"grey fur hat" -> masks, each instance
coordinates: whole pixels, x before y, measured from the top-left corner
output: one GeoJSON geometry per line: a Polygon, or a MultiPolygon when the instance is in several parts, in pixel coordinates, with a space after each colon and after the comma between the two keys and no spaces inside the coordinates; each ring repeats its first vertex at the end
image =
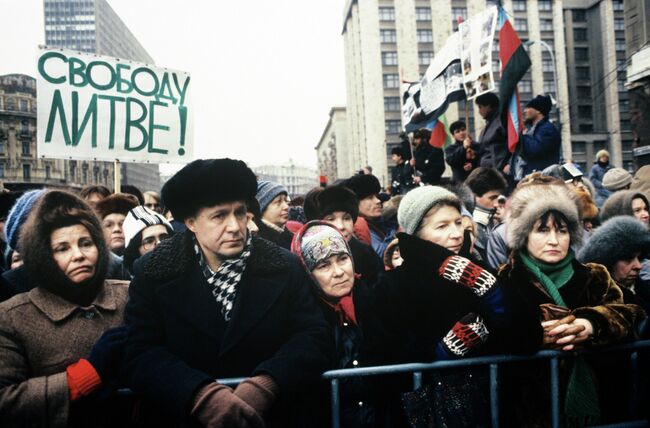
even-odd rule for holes
{"type": "Polygon", "coordinates": [[[636,253],[640,253],[645,256],[650,252],[650,235],[646,226],[640,221],[632,217],[626,216],[618,216],[607,221],[594,231],[591,237],[578,254],[578,260],[582,263],[599,263],[605,265],[609,270],[618,261],[631,259],[636,253]]]}
{"type": "Polygon", "coordinates": [[[398,210],[398,223],[404,230],[408,234],[414,235],[428,211],[437,203],[443,201],[447,201],[460,207],[461,203],[455,194],[444,188],[436,186],[422,186],[414,189],[407,193],[401,201],[398,210]]]}
{"type": "Polygon", "coordinates": [[[507,243],[512,250],[519,251],[526,247],[528,236],[537,220],[541,218],[546,212],[553,210],[558,211],[564,215],[568,221],[568,226],[572,246],[579,246],[582,240],[582,230],[578,207],[573,193],[562,183],[552,184],[531,184],[517,188],[511,198],[507,219],[507,243]]]}
{"type": "Polygon", "coordinates": [[[600,216],[601,222],[604,222],[613,217],[618,216],[633,216],[632,205],[632,200],[638,198],[643,199],[648,206],[648,201],[646,197],[643,193],[631,190],[622,190],[614,193],[606,200],[601,209],[600,216]]]}

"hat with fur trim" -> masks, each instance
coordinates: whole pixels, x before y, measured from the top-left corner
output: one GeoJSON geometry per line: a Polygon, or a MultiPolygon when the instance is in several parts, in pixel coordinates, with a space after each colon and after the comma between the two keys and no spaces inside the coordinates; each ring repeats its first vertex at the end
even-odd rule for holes
{"type": "Polygon", "coordinates": [[[457,196],[445,188],[436,186],[422,186],[412,190],[402,199],[398,209],[398,223],[404,230],[408,234],[414,235],[418,229],[423,219],[431,208],[438,203],[447,201],[450,205],[455,206],[460,210],[461,204],[457,196]]]}
{"type": "Polygon", "coordinates": [[[563,183],[555,181],[551,184],[537,184],[533,183],[518,187],[511,197],[507,220],[507,244],[513,250],[520,251],[526,247],[528,236],[537,220],[549,211],[555,210],[561,213],[566,217],[572,245],[579,245],[582,238],[582,231],[578,207],[573,193],[563,183]]]}
{"type": "Polygon", "coordinates": [[[635,254],[641,254],[644,258],[650,251],[650,235],[645,225],[640,221],[632,217],[626,216],[620,216],[611,219],[602,224],[599,228],[595,229],[589,240],[585,244],[578,254],[578,260],[582,263],[597,263],[602,264],[610,270],[617,261],[632,259],[635,254]]]}
{"type": "Polygon", "coordinates": [[[170,209],[175,220],[182,221],[195,214],[201,208],[214,206],[223,203],[239,201],[248,201],[256,196],[257,188],[257,180],[254,173],[243,161],[226,158],[220,159],[199,159],[188,164],[168,180],[162,188],[161,195],[164,206],[170,209]]]}
{"type": "Polygon", "coordinates": [[[100,219],[103,219],[110,214],[121,214],[126,216],[130,210],[138,206],[138,202],[136,198],[131,195],[118,193],[109,196],[96,203],[95,210],[100,219]]]}
{"type": "Polygon", "coordinates": [[[304,210],[308,221],[313,220],[322,219],[326,216],[334,212],[339,211],[349,213],[355,222],[358,216],[358,199],[355,193],[347,187],[340,185],[336,185],[323,188],[315,188],[306,195],[304,205],[304,210]]]}
{"type": "Polygon", "coordinates": [[[344,185],[354,192],[359,200],[360,200],[373,195],[378,195],[381,190],[381,186],[379,180],[373,175],[355,175],[346,180],[344,185]]]}
{"type": "Polygon", "coordinates": [[[613,194],[606,200],[601,209],[600,216],[601,221],[604,222],[613,217],[618,216],[633,216],[634,214],[632,208],[632,201],[637,198],[640,198],[645,201],[647,207],[648,205],[648,200],[643,193],[632,190],[626,190],[622,191],[618,191],[613,194]]]}

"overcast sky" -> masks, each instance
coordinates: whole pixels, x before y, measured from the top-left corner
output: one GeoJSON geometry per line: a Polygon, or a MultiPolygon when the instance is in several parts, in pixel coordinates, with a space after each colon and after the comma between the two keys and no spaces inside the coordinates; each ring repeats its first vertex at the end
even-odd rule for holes
{"type": "MultiPolygon", "coordinates": [[[[190,72],[193,80],[195,157],[237,157],[253,165],[286,163],[290,157],[298,164],[316,168],[315,146],[327,122],[331,106],[346,105],[343,45],[341,33],[343,0],[250,0],[246,2],[219,0],[184,1],[172,0],[108,0],[112,7],[159,65],[190,72]]],[[[44,43],[42,0],[0,0],[0,74],[23,73],[35,77],[36,45],[44,43]]]]}

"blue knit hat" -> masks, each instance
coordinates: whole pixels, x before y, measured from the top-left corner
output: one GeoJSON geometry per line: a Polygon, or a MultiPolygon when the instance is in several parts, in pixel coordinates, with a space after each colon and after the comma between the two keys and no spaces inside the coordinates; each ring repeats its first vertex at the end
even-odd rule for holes
{"type": "Polygon", "coordinates": [[[45,193],[45,189],[39,189],[27,192],[18,198],[8,214],[5,224],[6,241],[11,249],[16,250],[18,244],[20,228],[22,227],[38,199],[45,193]]]}
{"type": "Polygon", "coordinates": [[[283,186],[279,184],[268,181],[259,181],[257,187],[256,199],[258,200],[260,207],[260,212],[263,213],[267,207],[273,200],[276,197],[281,194],[289,195],[287,189],[283,186]]]}

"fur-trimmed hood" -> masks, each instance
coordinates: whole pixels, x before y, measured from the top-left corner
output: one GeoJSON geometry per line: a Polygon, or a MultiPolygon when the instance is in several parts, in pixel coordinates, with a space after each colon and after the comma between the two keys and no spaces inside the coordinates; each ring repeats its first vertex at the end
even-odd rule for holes
{"type": "Polygon", "coordinates": [[[601,221],[604,222],[613,217],[618,216],[633,216],[632,205],[632,200],[636,198],[642,198],[648,206],[648,200],[644,194],[640,192],[632,190],[626,190],[624,191],[618,191],[612,194],[605,202],[601,209],[600,216],[601,221]]]}
{"type": "Polygon", "coordinates": [[[619,216],[606,221],[603,225],[596,229],[588,241],[578,254],[578,259],[583,263],[598,263],[604,265],[609,269],[618,261],[630,259],[634,254],[639,253],[646,256],[650,251],[650,235],[646,226],[640,221],[632,217],[626,216],[619,216]]]}
{"type": "Polygon", "coordinates": [[[579,247],[582,240],[582,231],[578,208],[574,194],[562,183],[556,184],[533,184],[520,187],[516,190],[511,199],[507,219],[507,243],[511,249],[517,251],[526,247],[528,236],[537,220],[547,212],[553,210],[561,212],[567,219],[572,245],[579,247]]]}
{"type": "MultiPolygon", "coordinates": [[[[151,252],[141,258],[143,274],[150,280],[166,282],[185,274],[198,266],[194,246],[193,233],[188,230],[177,234],[161,243],[151,252]]],[[[252,252],[246,270],[261,275],[269,274],[289,270],[290,266],[287,257],[293,257],[286,251],[264,239],[252,237],[252,252]]]]}

